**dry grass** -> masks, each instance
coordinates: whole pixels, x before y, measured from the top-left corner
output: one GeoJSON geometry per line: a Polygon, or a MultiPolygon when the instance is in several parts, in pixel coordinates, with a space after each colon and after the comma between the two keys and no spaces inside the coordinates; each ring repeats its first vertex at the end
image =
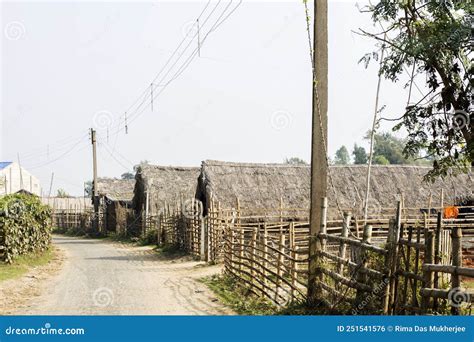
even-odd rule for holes
{"type": "Polygon", "coordinates": [[[15,279],[20,277],[27,273],[32,268],[45,265],[53,259],[54,253],[53,249],[49,249],[41,254],[33,254],[25,255],[18,257],[12,264],[0,263],[0,282],[2,282],[11,279],[15,279]]]}

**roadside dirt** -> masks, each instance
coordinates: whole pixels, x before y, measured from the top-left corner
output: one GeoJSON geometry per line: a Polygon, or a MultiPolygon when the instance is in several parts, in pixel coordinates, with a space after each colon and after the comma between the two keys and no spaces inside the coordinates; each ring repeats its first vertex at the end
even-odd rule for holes
{"type": "Polygon", "coordinates": [[[24,277],[1,285],[4,294],[0,306],[0,314],[73,315],[89,314],[94,315],[119,315],[124,314],[137,315],[223,315],[234,314],[231,310],[224,306],[205,285],[199,282],[199,278],[219,273],[222,266],[208,266],[201,262],[194,261],[186,257],[168,258],[158,254],[149,246],[137,247],[122,243],[115,243],[108,241],[56,236],[53,242],[61,252],[55,260],[44,267],[34,270],[24,277]]]}
{"type": "Polygon", "coordinates": [[[43,291],[47,291],[44,287],[50,279],[59,273],[63,266],[65,258],[64,251],[54,246],[53,258],[45,265],[34,267],[21,277],[0,282],[0,315],[6,315],[13,314],[16,308],[20,308],[26,306],[31,299],[41,295],[43,291]]]}

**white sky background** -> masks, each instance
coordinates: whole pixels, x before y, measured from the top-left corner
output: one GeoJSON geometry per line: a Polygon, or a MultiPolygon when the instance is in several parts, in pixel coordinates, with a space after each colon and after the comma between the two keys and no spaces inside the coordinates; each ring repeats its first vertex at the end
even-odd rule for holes
{"type": "MultiPolygon", "coordinates": [[[[118,2],[3,2],[1,8],[2,31],[1,50],[1,161],[16,161],[19,152],[21,164],[41,179],[45,192],[49,187],[51,172],[55,173],[53,192],[62,187],[72,194],[82,194],[83,182],[92,178],[91,146],[87,130],[96,126],[99,141],[98,158],[99,176],[118,177],[144,159],[156,164],[199,166],[204,159],[256,162],[282,162],[285,157],[299,157],[310,161],[311,113],[311,71],[303,3],[299,1],[246,1],[214,32],[210,34],[201,48],[201,57],[196,57],[182,75],[170,84],[155,101],[153,113],[149,106],[138,119],[129,125],[129,134],[115,132],[127,109],[150,83],[181,40],[206,3],[202,1],[184,2],[166,2],[158,1],[138,3],[118,2]],[[108,142],[106,127],[110,121],[108,142]]],[[[330,1],[329,20],[329,147],[331,155],[344,143],[351,152],[354,142],[363,143],[362,138],[372,123],[378,66],[374,61],[367,70],[358,61],[366,53],[377,49],[372,41],[352,33],[360,27],[373,28],[368,14],[360,14],[355,1],[330,1]]],[[[398,84],[382,83],[380,105],[387,105],[384,117],[399,117],[405,105],[408,91],[402,87],[407,78],[398,84]]],[[[215,21],[227,3],[223,0],[210,20],[215,21]]],[[[207,12],[217,3],[212,1],[207,12]]],[[[414,90],[413,97],[420,95],[414,90]]]]}

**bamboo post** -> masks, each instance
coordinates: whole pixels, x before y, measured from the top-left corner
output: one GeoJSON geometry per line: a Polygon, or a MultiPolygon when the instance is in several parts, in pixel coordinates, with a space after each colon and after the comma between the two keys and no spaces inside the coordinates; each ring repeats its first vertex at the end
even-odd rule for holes
{"type": "MultiPolygon", "coordinates": [[[[402,311],[404,314],[406,310],[406,306],[408,298],[409,282],[409,278],[405,276],[403,287],[403,294],[401,298],[402,302],[402,311]]],[[[406,245],[405,247],[406,251],[406,258],[404,259],[405,263],[405,269],[404,269],[407,274],[410,273],[411,269],[411,249],[410,245],[406,245]]],[[[414,227],[410,226],[408,228],[408,232],[407,239],[410,243],[412,242],[413,234],[413,228],[414,227]]],[[[412,295],[416,297],[416,292],[415,291],[412,295]]],[[[416,282],[416,279],[412,280],[416,282]]]]}
{"type": "Polygon", "coordinates": [[[245,233],[243,227],[240,227],[239,232],[239,255],[240,261],[239,268],[240,270],[243,268],[244,258],[244,251],[245,237],[245,233]]]}
{"type": "Polygon", "coordinates": [[[284,254],[285,244],[285,235],[281,233],[279,240],[279,246],[278,250],[279,250],[278,256],[277,269],[277,277],[276,281],[275,298],[275,302],[278,302],[279,290],[282,281],[281,280],[283,277],[284,254]]]}
{"type": "MultiPolygon", "coordinates": [[[[212,246],[215,232],[214,229],[214,202],[213,197],[210,198],[207,219],[207,232],[208,236],[207,241],[208,239],[207,252],[209,261],[214,261],[213,250],[212,246]]],[[[230,238],[231,231],[229,230],[227,238],[230,238]]]]}
{"type": "Polygon", "coordinates": [[[263,246],[264,244],[263,251],[263,263],[264,269],[263,271],[264,283],[266,283],[267,276],[268,262],[267,262],[269,254],[268,251],[268,235],[267,224],[265,221],[263,224],[263,246]]]}
{"type": "MultiPolygon", "coordinates": [[[[367,260],[367,252],[361,245],[359,256],[359,260],[357,260],[357,264],[360,265],[360,268],[367,268],[368,263],[367,260]]],[[[370,244],[372,235],[372,225],[365,225],[364,228],[362,242],[366,244],[370,244]]],[[[359,289],[358,288],[356,296],[356,307],[366,298],[366,292],[359,289]]],[[[366,273],[358,271],[356,278],[358,282],[362,284],[366,284],[367,280],[366,273]]]]}
{"type": "MultiPolygon", "coordinates": [[[[434,259],[435,249],[434,233],[428,230],[425,234],[425,249],[424,264],[432,264],[434,259]]],[[[423,288],[432,288],[433,284],[433,273],[428,269],[424,269],[423,274],[423,288]]],[[[430,301],[430,296],[422,296],[422,310],[426,313],[429,307],[430,301]]]]}
{"type": "MultiPolygon", "coordinates": [[[[456,227],[452,229],[452,237],[451,241],[452,245],[452,260],[453,266],[458,267],[462,267],[462,231],[460,227],[456,227]]],[[[451,275],[451,286],[452,290],[455,289],[459,289],[461,285],[461,277],[456,272],[451,275]]],[[[451,311],[452,315],[460,315],[460,306],[461,302],[453,302],[451,307],[451,311]]],[[[457,296],[453,295],[453,300],[459,299],[463,296],[457,296]]]]}
{"type": "Polygon", "coordinates": [[[208,233],[207,232],[207,221],[203,216],[203,204],[204,203],[200,202],[199,213],[199,219],[201,235],[200,236],[200,250],[201,260],[208,261],[207,250],[207,237],[208,233]]]}
{"type": "Polygon", "coordinates": [[[354,218],[354,225],[356,233],[356,237],[359,238],[360,238],[360,232],[358,218],[356,215],[354,218]]]}
{"type": "MultiPolygon", "coordinates": [[[[434,263],[438,265],[441,261],[441,244],[442,222],[442,212],[438,212],[437,217],[437,223],[435,233],[435,246],[434,263]]],[[[434,288],[438,288],[439,286],[439,276],[438,272],[434,272],[434,288]]],[[[436,309],[438,305],[438,300],[434,296],[433,301],[433,309],[436,309]]]]}
{"type": "Polygon", "coordinates": [[[387,239],[387,248],[388,252],[385,256],[384,264],[385,268],[386,276],[384,280],[385,284],[383,305],[384,307],[383,311],[384,315],[388,315],[390,313],[390,309],[392,302],[392,291],[393,265],[393,256],[395,240],[394,232],[396,229],[396,223],[395,219],[390,219],[389,223],[389,227],[387,239]]]}
{"type": "Polygon", "coordinates": [[[250,263],[251,282],[255,281],[254,280],[255,274],[255,262],[256,256],[255,258],[257,246],[257,238],[258,228],[255,228],[252,232],[251,244],[250,263]]]}
{"type": "MultiPolygon", "coordinates": [[[[416,278],[413,282],[413,287],[412,306],[414,307],[418,307],[417,290],[418,281],[416,278]]],[[[419,248],[415,248],[415,257],[414,274],[418,274],[419,269],[420,257],[420,250],[419,248]]],[[[421,229],[419,225],[417,226],[416,237],[416,243],[420,245],[421,237],[421,229]]]]}
{"type": "Polygon", "coordinates": [[[290,255],[292,259],[291,262],[291,282],[292,286],[291,291],[291,300],[292,302],[295,297],[295,289],[297,285],[296,283],[297,277],[297,262],[296,260],[298,255],[297,255],[296,251],[295,230],[294,224],[292,221],[289,226],[289,246],[291,254],[290,255]]]}
{"type": "Polygon", "coordinates": [[[393,242],[392,247],[393,245],[391,256],[391,265],[390,294],[390,298],[393,305],[395,302],[395,298],[397,287],[397,278],[396,276],[398,260],[398,247],[399,249],[398,243],[400,236],[401,226],[402,204],[400,200],[397,204],[397,210],[393,228],[392,232],[393,242]]]}
{"type": "MultiPolygon", "coordinates": [[[[399,278],[397,274],[401,268],[401,261],[400,252],[401,250],[401,255],[404,256],[404,247],[403,245],[399,246],[397,242],[397,249],[396,248],[397,253],[396,257],[394,261],[395,269],[394,276],[395,278],[394,283],[393,310],[394,314],[398,309],[399,299],[399,278]]],[[[401,223],[398,239],[397,241],[398,241],[403,238],[404,234],[405,225],[401,223]]]]}
{"type": "MultiPolygon", "coordinates": [[[[344,217],[342,229],[341,233],[341,237],[346,238],[349,236],[349,229],[351,217],[350,213],[346,212],[343,213],[344,217]]],[[[346,253],[346,244],[342,241],[340,242],[339,253],[339,257],[343,259],[345,259],[346,253]]],[[[344,270],[344,264],[340,262],[338,264],[337,272],[342,275],[344,270]]]]}
{"type": "Polygon", "coordinates": [[[229,251],[227,252],[230,259],[230,269],[232,270],[235,268],[234,263],[236,258],[235,253],[235,239],[236,239],[235,235],[235,231],[232,229],[228,232],[230,232],[229,251]]]}
{"type": "Polygon", "coordinates": [[[219,252],[218,248],[219,246],[220,241],[223,235],[221,229],[222,231],[221,222],[221,206],[220,201],[217,201],[216,211],[215,216],[215,236],[213,244],[214,256],[214,260],[218,261],[217,260],[219,252]]]}
{"type": "Polygon", "coordinates": [[[280,230],[280,234],[283,234],[283,198],[284,197],[280,196],[280,204],[279,216],[280,230]]]}

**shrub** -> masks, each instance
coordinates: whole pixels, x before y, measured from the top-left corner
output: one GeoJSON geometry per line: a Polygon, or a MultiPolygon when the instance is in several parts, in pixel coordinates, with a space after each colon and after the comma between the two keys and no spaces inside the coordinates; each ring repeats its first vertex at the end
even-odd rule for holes
{"type": "Polygon", "coordinates": [[[42,204],[39,198],[35,196],[23,194],[13,194],[0,198],[0,246],[3,251],[3,255],[1,257],[5,262],[10,263],[17,257],[25,254],[43,252],[49,247],[51,240],[51,212],[48,206],[42,204]]]}

